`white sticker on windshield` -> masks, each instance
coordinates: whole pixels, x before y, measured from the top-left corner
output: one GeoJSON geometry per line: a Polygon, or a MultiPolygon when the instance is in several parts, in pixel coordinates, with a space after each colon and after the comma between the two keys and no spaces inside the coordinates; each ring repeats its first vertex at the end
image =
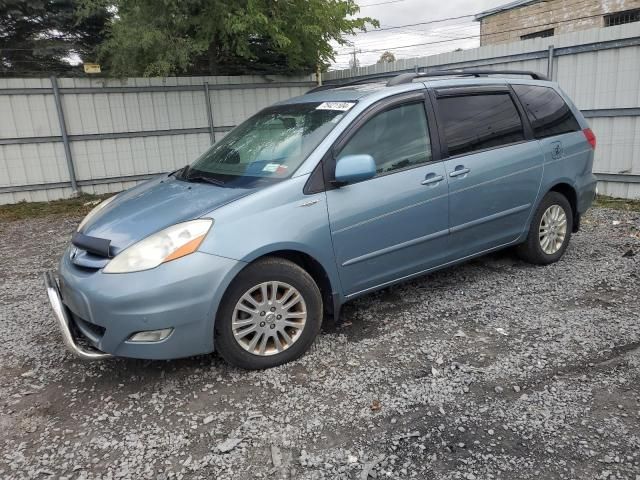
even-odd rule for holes
{"type": "Polygon", "coordinates": [[[280,166],[280,164],[276,163],[268,163],[263,167],[263,171],[273,173],[277,171],[280,166]]]}
{"type": "Polygon", "coordinates": [[[352,108],[355,104],[355,102],[325,102],[316,107],[316,110],[326,110],[343,111],[347,111],[352,108]]]}

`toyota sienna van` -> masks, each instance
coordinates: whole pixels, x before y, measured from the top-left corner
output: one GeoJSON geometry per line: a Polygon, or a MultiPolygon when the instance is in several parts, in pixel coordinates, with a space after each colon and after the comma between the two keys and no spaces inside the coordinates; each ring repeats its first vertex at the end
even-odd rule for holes
{"type": "Polygon", "coordinates": [[[533,72],[465,70],[368,78],[346,84],[325,86],[266,108],[242,123],[188,166],[148,181],[102,202],[82,220],[61,259],[57,276],[50,272],[44,275],[48,296],[67,347],[84,359],[101,359],[113,356],[152,359],[169,359],[218,352],[228,363],[251,370],[272,367],[299,358],[313,343],[326,314],[337,318],[342,304],[364,294],[507,247],[514,247],[523,260],[543,266],[559,260],[595,196],[596,180],[591,172],[596,141],[584,117],[556,84],[533,72]]]}

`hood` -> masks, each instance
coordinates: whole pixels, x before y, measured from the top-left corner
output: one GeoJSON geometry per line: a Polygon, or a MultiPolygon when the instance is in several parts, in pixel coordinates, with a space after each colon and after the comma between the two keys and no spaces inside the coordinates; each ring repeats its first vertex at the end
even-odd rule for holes
{"type": "Polygon", "coordinates": [[[118,195],[118,197],[94,216],[82,230],[85,235],[111,240],[111,244],[116,253],[152,234],[174,224],[197,218],[221,206],[254,192],[257,188],[249,189],[222,187],[209,184],[184,182],[171,177],[165,176],[146,182],[118,195]]]}

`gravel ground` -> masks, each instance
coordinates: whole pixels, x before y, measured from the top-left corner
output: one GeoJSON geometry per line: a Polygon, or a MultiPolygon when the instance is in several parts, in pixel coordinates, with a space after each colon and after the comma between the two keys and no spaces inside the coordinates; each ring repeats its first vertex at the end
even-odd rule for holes
{"type": "Polygon", "coordinates": [[[640,214],[598,208],[590,211],[562,261],[549,267],[535,267],[522,263],[506,251],[364,297],[345,307],[340,325],[328,325],[308,354],[292,364],[261,372],[245,372],[227,366],[215,355],[168,362],[124,360],[84,363],[64,351],[42,287],[41,272],[54,267],[78,219],[57,217],[0,224],[0,328],[0,478],[305,479],[427,478],[450,479],[535,478],[640,479],[640,254],[640,224],[640,214]]]}

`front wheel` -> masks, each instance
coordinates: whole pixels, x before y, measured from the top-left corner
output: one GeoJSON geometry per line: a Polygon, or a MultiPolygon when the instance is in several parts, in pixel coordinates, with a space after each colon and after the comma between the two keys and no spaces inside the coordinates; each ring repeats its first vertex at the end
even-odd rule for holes
{"type": "Polygon", "coordinates": [[[238,274],[225,294],[216,318],[215,331],[216,349],[229,364],[247,369],[261,369],[273,367],[299,358],[310,346],[321,328],[323,311],[321,294],[312,277],[295,263],[276,257],[262,259],[248,266],[238,274]]]}
{"type": "Polygon", "coordinates": [[[573,212],[570,204],[565,196],[557,192],[549,192],[545,196],[534,214],[526,241],[517,247],[516,251],[523,260],[535,264],[544,265],[556,262],[562,257],[569,243],[573,226],[573,212]]]}

